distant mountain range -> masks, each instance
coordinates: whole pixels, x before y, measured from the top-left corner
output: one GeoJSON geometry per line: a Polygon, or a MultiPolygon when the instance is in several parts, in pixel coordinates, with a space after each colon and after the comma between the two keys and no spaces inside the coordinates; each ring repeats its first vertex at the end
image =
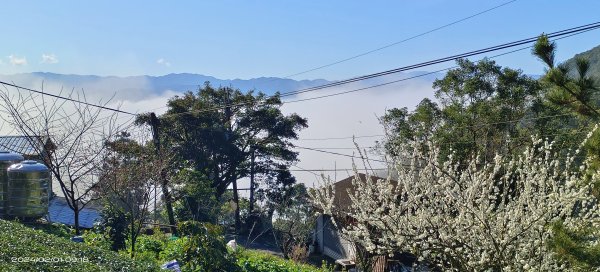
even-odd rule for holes
{"type": "Polygon", "coordinates": [[[45,86],[52,85],[57,85],[66,89],[76,88],[77,89],[83,89],[87,92],[91,92],[130,93],[144,93],[148,95],[156,95],[168,91],[180,92],[189,91],[195,91],[206,82],[210,82],[214,86],[231,86],[244,91],[253,89],[262,91],[268,94],[274,93],[277,91],[283,92],[329,83],[329,81],[320,79],[316,80],[296,80],[281,78],[270,78],[264,77],[245,80],[240,79],[226,80],[204,75],[187,73],[175,74],[169,74],[162,76],[129,76],[125,77],[109,76],[83,75],[49,73],[45,72],[36,72],[32,73],[28,73],[9,75],[0,75],[0,79],[28,87],[40,88],[43,81],[45,86]],[[38,85],[40,86],[31,86],[32,83],[38,85]]]}
{"type": "MultiPolygon", "coordinates": [[[[297,80],[273,77],[264,77],[249,79],[220,79],[210,76],[189,73],[169,74],[162,76],[128,76],[124,77],[112,76],[81,75],[49,73],[44,72],[35,72],[10,75],[0,75],[0,81],[13,82],[17,85],[37,89],[43,88],[51,93],[61,89],[68,90],[72,89],[85,90],[86,94],[97,95],[103,97],[114,94],[116,99],[131,100],[145,99],[149,97],[162,95],[167,92],[176,93],[198,90],[205,82],[209,82],[213,86],[230,86],[245,91],[252,90],[261,91],[269,95],[278,92],[287,92],[321,85],[334,82],[322,79],[310,80],[297,80]]],[[[389,78],[382,77],[360,82],[365,85],[373,85],[388,81],[389,78]]],[[[422,75],[427,72],[412,72],[395,75],[393,79],[422,75]]],[[[428,74],[418,79],[430,83],[440,75],[428,74]]]]}

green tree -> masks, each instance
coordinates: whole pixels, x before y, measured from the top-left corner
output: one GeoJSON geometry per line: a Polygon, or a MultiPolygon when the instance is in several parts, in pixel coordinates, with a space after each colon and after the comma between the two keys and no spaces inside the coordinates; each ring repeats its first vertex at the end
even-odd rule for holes
{"type": "Polygon", "coordinates": [[[476,62],[463,59],[457,61],[458,67],[449,71],[443,78],[435,81],[433,86],[436,90],[435,95],[440,105],[426,98],[410,114],[407,108],[389,110],[381,121],[392,137],[386,144],[387,152],[393,155],[394,147],[407,141],[416,140],[422,141],[435,140],[441,145],[442,158],[453,152],[456,160],[464,161],[477,153],[489,161],[496,152],[511,153],[525,142],[533,123],[520,120],[539,115],[531,106],[540,100],[539,85],[535,80],[525,75],[521,71],[508,68],[503,68],[491,60],[487,59],[476,62]]]}
{"type": "Polygon", "coordinates": [[[217,219],[221,204],[215,194],[215,189],[211,185],[210,180],[202,175],[197,171],[185,168],[176,174],[174,178],[174,183],[181,188],[174,192],[174,197],[176,201],[175,208],[175,213],[179,221],[191,221],[217,223],[217,219]]]}
{"type": "MultiPolygon", "coordinates": [[[[585,138],[584,132],[598,122],[600,118],[600,89],[597,79],[590,75],[590,66],[587,59],[580,57],[575,57],[573,66],[569,66],[565,63],[557,64],[555,59],[556,51],[556,43],[550,41],[546,35],[540,35],[531,53],[546,65],[545,73],[540,80],[545,88],[545,95],[547,103],[553,108],[560,108],[562,112],[571,114],[569,121],[559,125],[559,130],[571,132],[571,140],[564,140],[567,145],[576,147],[572,141],[585,138]]],[[[590,245],[589,241],[598,239],[598,229],[590,226],[584,226],[578,230],[567,229],[560,222],[551,227],[557,234],[551,244],[553,248],[562,259],[566,260],[581,271],[587,271],[598,268],[600,256],[600,251],[597,245],[590,245]]],[[[593,184],[595,197],[600,198],[600,180],[595,179],[595,174],[600,168],[600,133],[596,132],[592,135],[583,148],[583,152],[588,160],[590,166],[583,177],[585,181],[593,184]]]]}
{"type": "MultiPolygon", "coordinates": [[[[255,175],[266,174],[272,171],[275,165],[292,163],[297,160],[297,153],[291,150],[292,145],[290,140],[297,138],[298,131],[307,126],[307,120],[296,114],[284,115],[279,108],[282,104],[279,95],[268,96],[260,92],[256,94],[252,90],[242,94],[240,90],[227,87],[213,88],[208,82],[196,92],[188,92],[180,96],[176,96],[169,100],[167,113],[159,117],[161,124],[161,138],[165,146],[173,150],[179,162],[191,166],[200,174],[208,178],[218,199],[230,185],[234,188],[233,201],[239,203],[237,180],[249,177],[252,168],[255,175]],[[254,156],[254,167],[251,167],[251,156],[254,156]]],[[[239,204],[236,210],[236,230],[240,229],[239,204]]],[[[138,123],[148,122],[148,117],[139,117],[138,123]]]]}

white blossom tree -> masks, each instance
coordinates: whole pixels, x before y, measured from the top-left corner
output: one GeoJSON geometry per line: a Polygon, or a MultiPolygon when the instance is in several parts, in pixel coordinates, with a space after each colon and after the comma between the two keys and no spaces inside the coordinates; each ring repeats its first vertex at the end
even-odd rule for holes
{"type": "MultiPolygon", "coordinates": [[[[398,173],[397,181],[362,179],[357,174],[353,183],[353,189],[348,191],[351,201],[350,209],[340,210],[335,204],[333,188],[329,179],[325,179],[326,186],[311,191],[311,198],[324,213],[354,218],[353,223],[338,226],[346,237],[375,254],[391,254],[395,252],[409,252],[417,256],[422,264],[448,271],[562,271],[570,266],[559,259],[549,246],[553,233],[552,224],[563,224],[574,229],[600,226],[597,202],[591,193],[591,186],[582,182],[581,175],[588,167],[588,161],[576,164],[576,158],[580,158],[578,149],[565,158],[548,142],[532,139],[532,145],[521,154],[514,156],[496,156],[491,163],[484,164],[476,157],[465,165],[453,162],[452,158],[440,165],[439,148],[430,142],[427,154],[420,151],[423,143],[415,142],[404,146],[398,153],[404,161],[395,165],[398,173]]],[[[597,243],[597,239],[590,239],[590,243],[597,243]]]]}

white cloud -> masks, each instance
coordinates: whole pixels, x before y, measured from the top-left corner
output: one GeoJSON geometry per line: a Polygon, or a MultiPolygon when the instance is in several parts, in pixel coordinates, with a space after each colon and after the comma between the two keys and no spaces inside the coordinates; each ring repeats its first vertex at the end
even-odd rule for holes
{"type": "MultiPolygon", "coordinates": [[[[379,122],[378,118],[384,115],[387,109],[406,107],[413,109],[425,97],[433,98],[433,91],[430,80],[424,80],[417,79],[352,93],[296,103],[284,104],[281,110],[288,114],[294,112],[307,118],[309,127],[300,132],[300,139],[331,138],[373,135],[384,134],[383,128],[379,122]]],[[[305,169],[352,169],[352,158],[303,149],[296,149],[299,153],[299,160],[298,166],[305,169]]],[[[317,140],[298,140],[293,143],[298,146],[316,148],[351,148],[349,149],[325,149],[326,151],[358,156],[352,138],[345,139],[317,140]]],[[[314,92],[308,92],[287,100],[303,99],[357,89],[395,80],[406,77],[405,75],[383,77],[376,81],[360,82],[314,92]]],[[[304,183],[308,186],[318,185],[320,178],[309,172],[295,171],[293,173],[298,182],[304,183]]],[[[366,137],[353,140],[362,148],[373,146],[380,137],[366,137]]],[[[352,171],[341,171],[337,172],[323,172],[333,179],[339,180],[352,175],[352,171]]],[[[370,165],[374,168],[385,168],[385,164],[374,161],[370,165]]],[[[358,168],[364,168],[360,159],[355,159],[358,168]]],[[[377,155],[368,154],[369,158],[381,160],[377,155]]],[[[315,173],[321,174],[320,170],[315,173]]]]}
{"type": "Polygon", "coordinates": [[[27,65],[27,61],[25,57],[20,58],[16,56],[12,55],[9,55],[8,58],[11,64],[15,66],[22,66],[27,65]]]}
{"type": "Polygon", "coordinates": [[[158,64],[163,65],[167,67],[170,67],[171,66],[170,62],[169,62],[163,58],[159,58],[156,62],[158,64]]]}
{"type": "Polygon", "coordinates": [[[42,59],[41,63],[54,64],[59,62],[57,56],[53,54],[42,54],[42,59]]]}

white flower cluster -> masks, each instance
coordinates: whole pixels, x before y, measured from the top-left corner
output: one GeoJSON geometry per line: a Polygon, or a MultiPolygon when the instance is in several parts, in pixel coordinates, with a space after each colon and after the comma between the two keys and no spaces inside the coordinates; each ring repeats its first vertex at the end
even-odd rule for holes
{"type": "Polygon", "coordinates": [[[335,207],[333,185],[311,191],[312,199],[325,213],[353,218],[352,223],[339,226],[348,238],[375,254],[390,254],[394,252],[409,252],[416,255],[422,261],[448,271],[560,271],[566,269],[566,264],[560,262],[549,247],[548,242],[553,235],[551,225],[558,221],[570,228],[589,226],[599,227],[600,217],[596,200],[591,194],[591,187],[581,182],[581,173],[588,168],[585,161],[581,167],[575,165],[573,156],[561,160],[551,143],[534,140],[532,146],[519,155],[511,157],[496,156],[493,162],[483,163],[478,157],[465,164],[454,163],[451,159],[440,165],[439,149],[430,144],[426,154],[422,152],[422,143],[416,143],[399,151],[405,161],[397,166],[398,176],[397,181],[391,179],[374,181],[369,178],[360,181],[358,173],[353,183],[354,189],[348,191],[351,201],[350,211],[342,211],[335,207]]]}

